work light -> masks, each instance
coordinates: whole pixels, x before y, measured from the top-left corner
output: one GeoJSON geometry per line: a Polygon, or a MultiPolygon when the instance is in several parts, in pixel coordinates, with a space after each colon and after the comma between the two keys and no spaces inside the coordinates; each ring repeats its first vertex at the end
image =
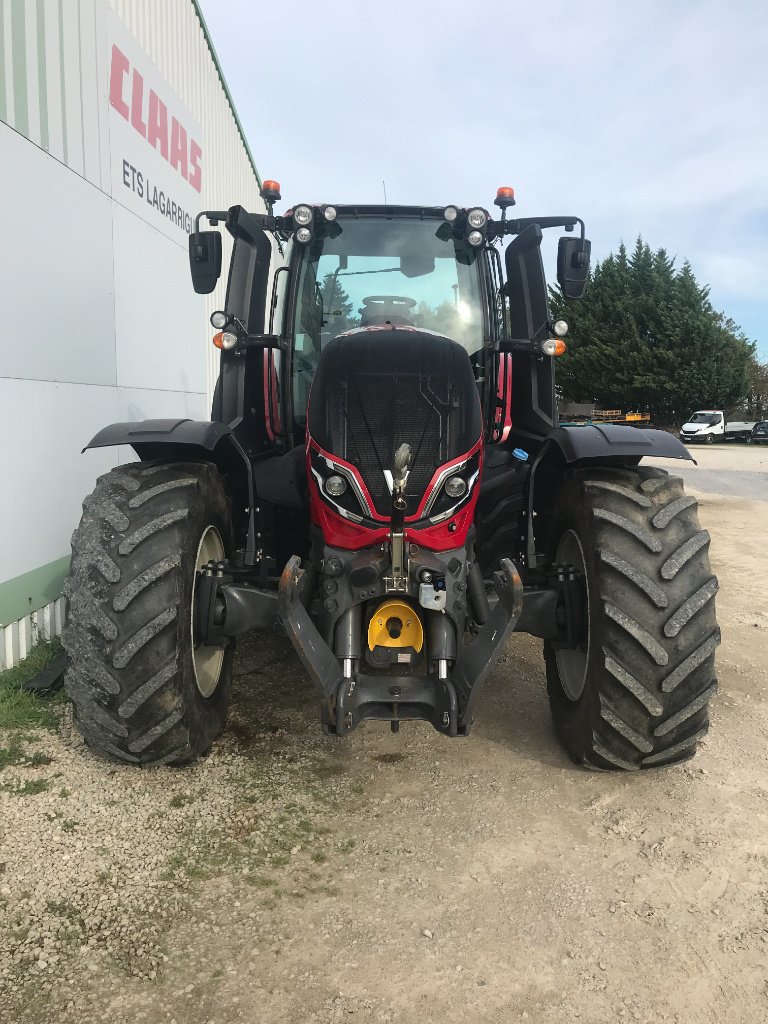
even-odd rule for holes
{"type": "Polygon", "coordinates": [[[484,238],[484,234],[478,230],[471,230],[467,236],[467,241],[472,247],[477,247],[483,244],[484,238]]]}
{"type": "Polygon", "coordinates": [[[479,208],[473,208],[468,212],[467,219],[468,223],[471,228],[478,229],[482,228],[486,225],[487,217],[485,211],[479,208]]]}
{"type": "Polygon", "coordinates": [[[336,220],[337,215],[337,211],[335,207],[331,205],[326,205],[323,209],[323,216],[326,221],[331,222],[336,220]]]}
{"type": "Polygon", "coordinates": [[[448,205],[444,210],[443,214],[445,221],[451,223],[457,220],[458,214],[458,208],[452,205],[448,205]]]}
{"type": "Polygon", "coordinates": [[[568,330],[568,324],[565,320],[559,319],[553,325],[553,333],[559,337],[563,337],[567,334],[568,330]]]}
{"type": "Polygon", "coordinates": [[[306,226],[312,223],[314,216],[312,208],[309,205],[301,204],[293,208],[293,218],[294,224],[301,226],[306,226]]]}
{"type": "Polygon", "coordinates": [[[210,321],[211,325],[217,330],[223,329],[227,324],[229,318],[225,312],[221,311],[215,311],[211,314],[210,321]]]}
{"type": "Polygon", "coordinates": [[[307,227],[301,226],[295,232],[295,237],[298,242],[303,243],[308,243],[312,238],[312,233],[307,227]]]}

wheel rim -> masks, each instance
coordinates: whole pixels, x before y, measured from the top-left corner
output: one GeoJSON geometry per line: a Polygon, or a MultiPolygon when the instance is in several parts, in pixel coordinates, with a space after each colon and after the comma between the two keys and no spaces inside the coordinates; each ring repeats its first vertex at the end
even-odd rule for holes
{"type": "MultiPolygon", "coordinates": [[[[559,677],[564,692],[571,701],[577,701],[581,696],[585,686],[590,643],[591,625],[588,587],[586,591],[587,615],[587,631],[586,640],[575,649],[557,649],[555,654],[559,677]]],[[[571,565],[575,568],[577,574],[586,580],[587,576],[585,559],[580,539],[573,530],[568,530],[561,536],[556,553],[556,563],[571,565]]]]}
{"type": "Polygon", "coordinates": [[[219,646],[194,643],[194,623],[195,593],[197,585],[197,572],[210,561],[222,561],[225,555],[223,542],[217,529],[209,525],[204,531],[199,542],[195,566],[195,581],[192,602],[192,632],[193,642],[192,657],[197,689],[204,698],[210,698],[217,688],[221,673],[225,650],[219,646]]]}

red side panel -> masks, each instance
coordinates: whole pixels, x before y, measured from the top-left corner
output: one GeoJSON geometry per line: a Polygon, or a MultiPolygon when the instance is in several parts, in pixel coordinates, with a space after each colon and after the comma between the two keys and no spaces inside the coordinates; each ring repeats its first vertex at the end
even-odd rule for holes
{"type": "Polygon", "coordinates": [[[327,545],[348,550],[358,550],[384,541],[388,538],[389,532],[387,527],[373,529],[351,522],[329,508],[319,496],[314,478],[309,481],[311,521],[321,528],[327,545]]]}
{"type": "Polygon", "coordinates": [[[270,350],[265,348],[263,355],[263,379],[264,413],[267,436],[270,441],[274,441],[276,435],[281,432],[277,369],[275,363],[274,353],[270,350]]]}
{"type": "MultiPolygon", "coordinates": [[[[337,456],[327,453],[308,437],[307,444],[307,469],[310,499],[311,522],[320,527],[328,545],[348,550],[356,550],[386,541],[389,536],[389,519],[377,513],[364,482],[356,467],[337,456]],[[352,522],[339,514],[320,496],[317,482],[310,469],[310,447],[325,457],[348,470],[355,478],[369,505],[368,518],[382,524],[376,527],[352,522]]],[[[433,476],[416,513],[406,519],[404,532],[407,540],[431,550],[439,551],[463,546],[473,522],[479,492],[482,469],[482,452],[480,463],[480,471],[467,504],[451,518],[436,524],[415,528],[413,524],[421,519],[427,499],[445,470],[464,462],[483,448],[481,439],[470,451],[438,468],[433,476]]]]}
{"type": "Polygon", "coordinates": [[[497,408],[494,426],[497,441],[503,442],[507,439],[512,427],[512,383],[513,361],[511,353],[502,353],[499,357],[499,368],[497,386],[497,408]]]}

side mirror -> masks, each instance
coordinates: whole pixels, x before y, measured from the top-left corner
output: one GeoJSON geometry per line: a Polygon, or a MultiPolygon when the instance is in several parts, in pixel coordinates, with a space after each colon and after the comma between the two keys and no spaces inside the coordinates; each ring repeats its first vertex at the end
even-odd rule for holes
{"type": "Polygon", "coordinates": [[[566,300],[580,299],[584,293],[589,273],[591,248],[591,242],[587,239],[568,237],[561,237],[558,244],[557,279],[566,300]]]}
{"type": "Polygon", "coordinates": [[[189,254],[190,268],[194,290],[197,294],[207,294],[213,291],[221,273],[222,257],[222,240],[219,231],[192,232],[189,237],[189,254]]]}

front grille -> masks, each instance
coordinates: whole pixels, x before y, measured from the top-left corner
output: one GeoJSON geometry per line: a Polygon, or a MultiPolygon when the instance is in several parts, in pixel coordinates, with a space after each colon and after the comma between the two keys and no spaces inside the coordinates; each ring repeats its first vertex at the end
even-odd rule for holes
{"type": "Polygon", "coordinates": [[[451,386],[445,381],[437,381],[424,374],[362,373],[348,374],[335,386],[329,427],[336,453],[359,469],[378,512],[389,515],[391,499],[384,472],[392,468],[394,453],[401,444],[409,443],[412,453],[411,470],[407,484],[408,514],[414,513],[436,469],[450,458],[453,429],[451,411],[454,406],[451,386]]]}
{"type": "Polygon", "coordinates": [[[308,433],[320,447],[354,465],[361,474],[378,514],[388,517],[391,513],[391,496],[385,473],[392,470],[395,451],[405,442],[411,447],[412,461],[407,487],[407,516],[414,516],[436,469],[470,450],[481,438],[482,424],[477,387],[468,354],[460,345],[433,333],[393,328],[362,331],[334,339],[323,350],[314,379],[308,413],[308,433]]]}

